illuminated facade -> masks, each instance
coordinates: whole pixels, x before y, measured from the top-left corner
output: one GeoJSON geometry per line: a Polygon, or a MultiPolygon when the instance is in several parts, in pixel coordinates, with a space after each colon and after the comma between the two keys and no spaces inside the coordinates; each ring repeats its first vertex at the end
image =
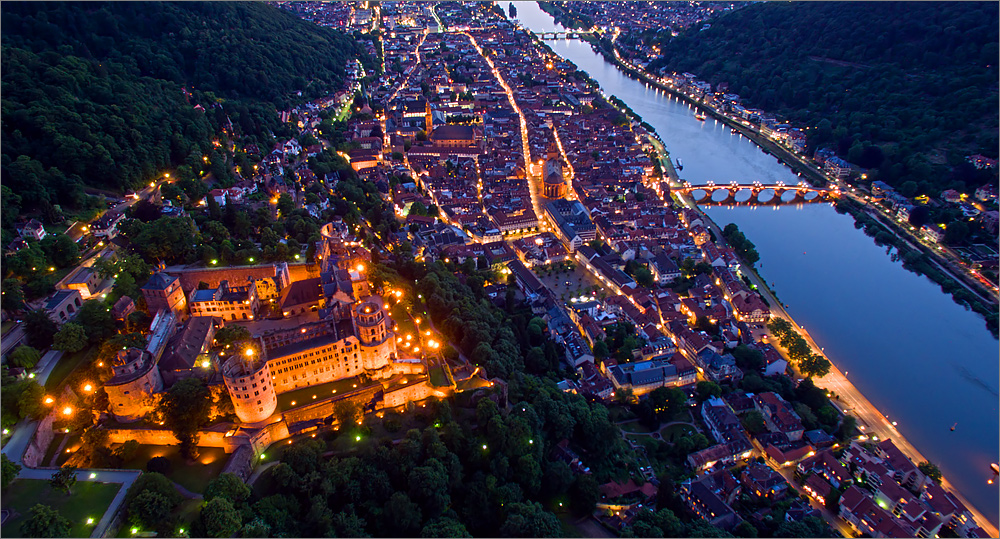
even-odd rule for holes
{"type": "Polygon", "coordinates": [[[383,307],[382,298],[371,296],[350,306],[349,321],[345,315],[339,320],[325,321],[304,326],[297,329],[273,333],[263,337],[265,352],[275,388],[278,393],[360,375],[364,375],[377,380],[386,379],[395,374],[396,344],[391,320],[383,307]]]}

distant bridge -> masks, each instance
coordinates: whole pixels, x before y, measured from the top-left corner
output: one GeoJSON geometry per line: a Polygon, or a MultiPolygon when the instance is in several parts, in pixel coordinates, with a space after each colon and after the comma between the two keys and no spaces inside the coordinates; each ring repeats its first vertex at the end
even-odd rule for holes
{"type": "Polygon", "coordinates": [[[535,33],[541,39],[574,39],[579,38],[585,35],[589,35],[597,33],[589,30],[576,30],[572,31],[564,31],[542,32],[535,33]]]}
{"type": "Polygon", "coordinates": [[[774,205],[828,202],[840,196],[840,191],[836,189],[817,188],[802,182],[796,185],[785,185],[782,181],[768,184],[756,181],[748,184],[741,184],[737,182],[732,182],[728,184],[717,184],[710,182],[704,185],[695,185],[685,182],[683,187],[671,189],[675,192],[688,194],[696,204],[703,205],[774,205]],[[737,193],[745,190],[750,191],[750,197],[746,200],[736,200],[737,193]],[[725,199],[716,200],[713,195],[718,191],[724,191],[729,194],[725,199]],[[766,190],[770,190],[774,193],[765,200],[760,200],[760,194],[766,190]],[[782,196],[789,192],[795,192],[794,198],[786,200],[782,196]],[[702,192],[701,196],[694,195],[696,191],[702,192]]]}

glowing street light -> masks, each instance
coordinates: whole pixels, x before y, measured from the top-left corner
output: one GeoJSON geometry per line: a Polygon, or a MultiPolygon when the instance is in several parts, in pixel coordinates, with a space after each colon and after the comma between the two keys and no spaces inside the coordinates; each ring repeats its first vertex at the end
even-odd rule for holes
{"type": "Polygon", "coordinates": [[[71,415],[73,412],[72,408],[68,406],[66,406],[62,411],[63,415],[71,415]]]}

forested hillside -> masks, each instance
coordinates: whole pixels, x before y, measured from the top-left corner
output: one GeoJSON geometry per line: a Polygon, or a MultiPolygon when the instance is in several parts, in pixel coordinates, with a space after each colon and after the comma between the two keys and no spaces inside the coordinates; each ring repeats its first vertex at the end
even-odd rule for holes
{"type": "MultiPolygon", "coordinates": [[[[37,210],[51,222],[59,219],[52,205],[75,208],[85,204],[84,185],[120,191],[144,183],[164,168],[214,155],[217,150],[212,142],[229,118],[244,142],[270,143],[270,133],[280,129],[276,109],[339,89],[344,79],[346,62],[362,54],[349,36],[301,20],[283,10],[260,3],[198,2],[38,3],[5,3],[2,8],[2,174],[5,229],[20,210],[37,210]],[[205,111],[193,109],[199,103],[205,111]]],[[[211,159],[224,173],[226,159],[211,159]]]]}
{"type": "Polygon", "coordinates": [[[975,183],[986,180],[965,166],[957,166],[967,154],[979,153],[996,158],[998,141],[998,4],[985,2],[805,2],[773,3],[759,3],[720,17],[708,29],[692,28],[671,40],[669,35],[649,36],[651,42],[659,41],[663,54],[649,68],[692,73],[714,84],[724,82],[750,106],[760,108],[809,127],[810,149],[827,145],[852,162],[866,168],[877,168],[878,178],[893,184],[909,179],[921,183],[921,190],[935,193],[959,181],[975,183]]]}

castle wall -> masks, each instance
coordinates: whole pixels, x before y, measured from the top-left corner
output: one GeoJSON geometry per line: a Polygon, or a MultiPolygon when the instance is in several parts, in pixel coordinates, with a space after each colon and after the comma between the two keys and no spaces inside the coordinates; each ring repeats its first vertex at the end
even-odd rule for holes
{"type": "MultiPolygon", "coordinates": [[[[164,445],[168,446],[179,445],[179,441],[169,429],[138,428],[136,429],[108,429],[109,442],[113,444],[120,444],[130,440],[134,440],[143,445],[164,445]]],[[[222,448],[227,453],[231,453],[242,444],[246,444],[246,437],[236,436],[225,436],[225,432],[213,431],[199,431],[198,446],[222,448]]]]}
{"type": "Polygon", "coordinates": [[[220,268],[175,269],[163,272],[178,278],[184,291],[197,289],[200,282],[206,282],[211,289],[218,288],[222,280],[227,280],[231,286],[245,286],[249,279],[273,281],[276,271],[274,264],[220,268]]]}
{"type": "Polygon", "coordinates": [[[447,393],[431,386],[427,377],[423,377],[417,381],[410,382],[404,385],[398,385],[386,390],[380,408],[395,408],[404,405],[409,402],[422,400],[432,396],[445,396],[447,393]]]}
{"type": "Polygon", "coordinates": [[[25,451],[22,457],[22,463],[29,468],[35,468],[44,465],[42,461],[50,444],[54,437],[54,432],[52,426],[57,411],[53,410],[39,422],[39,423],[32,439],[25,451]]]}
{"type": "Polygon", "coordinates": [[[348,400],[353,401],[363,406],[368,404],[377,394],[383,390],[381,385],[376,384],[336,396],[333,396],[323,400],[285,412],[283,416],[286,424],[291,425],[305,421],[313,421],[332,416],[337,402],[348,400]]]}
{"type": "Polygon", "coordinates": [[[321,267],[319,264],[305,263],[290,263],[288,266],[289,277],[292,282],[302,281],[307,279],[320,277],[321,267]]]}

